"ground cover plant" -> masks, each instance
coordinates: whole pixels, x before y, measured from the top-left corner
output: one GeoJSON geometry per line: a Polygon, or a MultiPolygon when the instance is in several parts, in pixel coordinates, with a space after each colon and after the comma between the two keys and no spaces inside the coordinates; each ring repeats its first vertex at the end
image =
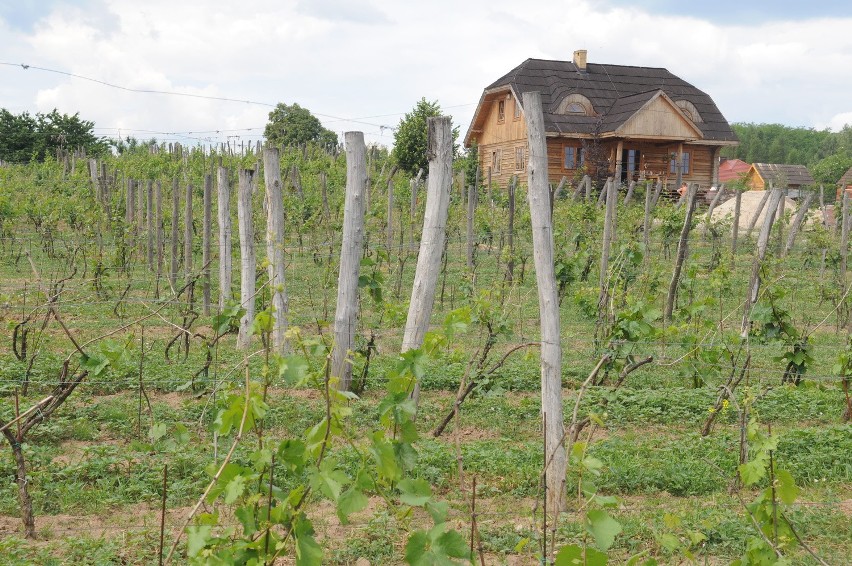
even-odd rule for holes
{"type": "MultiPolygon", "coordinates": [[[[703,233],[701,208],[687,228],[690,243],[673,298],[669,288],[687,208],[663,197],[652,212],[647,249],[643,244],[644,184],[626,206],[620,194],[603,294],[598,283],[605,207],[565,189],[554,196],[555,259],[560,300],[568,506],[560,517],[544,517],[538,310],[525,184],[478,189],[468,242],[465,162],[458,162],[430,331],[422,346],[400,354],[420,237],[426,191],[419,180],[397,172],[384,149],[367,150],[368,187],[351,391],[339,392],[330,369],[346,175],[345,155],[313,146],[282,148],[280,170],[286,219],[286,290],[289,298],[287,351],[274,351],[272,297],[263,251],[258,252],[251,349],[238,350],[236,331],[245,312],[231,300],[219,305],[218,247],[205,256],[204,179],[224,166],[232,185],[230,215],[237,219],[237,170],[249,169],[265,176],[261,156],[142,145],[91,166],[81,157],[0,167],[0,311],[8,332],[0,357],[0,424],[5,438],[0,467],[0,557],[10,564],[256,563],[427,564],[633,563],[842,564],[852,552],[852,430],[849,423],[850,306],[842,230],[809,223],[788,255],[780,253],[792,220],[789,213],[770,228],[767,253],[759,267],[760,290],[742,325],[759,232],[743,234],[732,251],[730,221],[720,220],[703,233]],[[415,407],[407,394],[416,380],[422,387],[421,402],[415,407]],[[670,321],[662,318],[669,297],[675,305],[670,321]],[[186,186],[192,199],[186,221],[186,186]]],[[[262,184],[252,194],[255,244],[265,242],[266,214],[262,184]]]]}

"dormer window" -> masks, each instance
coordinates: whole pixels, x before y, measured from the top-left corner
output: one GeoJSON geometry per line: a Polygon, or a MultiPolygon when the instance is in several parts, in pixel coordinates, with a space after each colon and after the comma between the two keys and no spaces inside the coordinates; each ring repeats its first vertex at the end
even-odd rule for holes
{"type": "Polygon", "coordinates": [[[590,100],[586,97],[577,93],[573,93],[566,96],[560,103],[555,113],[564,115],[568,114],[575,115],[594,116],[595,114],[593,106],[590,100]]]}
{"type": "Polygon", "coordinates": [[[697,109],[693,103],[687,100],[678,100],[674,102],[682,112],[694,123],[703,123],[703,120],[697,109]]]}

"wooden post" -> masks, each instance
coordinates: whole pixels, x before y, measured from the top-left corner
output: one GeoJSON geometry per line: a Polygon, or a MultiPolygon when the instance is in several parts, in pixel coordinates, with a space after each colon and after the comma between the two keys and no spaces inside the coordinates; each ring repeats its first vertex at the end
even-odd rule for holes
{"type": "Polygon", "coordinates": [[[280,174],[279,149],[267,146],[263,152],[265,182],[267,206],[267,221],[266,240],[268,268],[268,275],[272,292],[272,305],[274,309],[274,319],[272,337],[274,351],[279,354],[285,353],[289,313],[289,303],[286,289],[285,268],[285,215],[283,201],[283,189],[280,174]]]}
{"type": "Polygon", "coordinates": [[[840,249],[840,277],[843,287],[844,293],[847,285],[846,281],[849,233],[849,196],[844,189],[842,197],[842,215],[840,219],[841,230],[840,249]]]}
{"type": "Polygon", "coordinates": [[[735,259],[737,248],[739,229],[742,195],[743,191],[738,188],[736,190],[734,215],[732,229],[732,244],[731,242],[732,261],[735,259]]]}
{"type": "Polygon", "coordinates": [[[509,255],[507,267],[507,278],[510,285],[514,282],[514,233],[515,227],[514,223],[516,200],[515,200],[517,181],[517,177],[513,175],[508,187],[508,228],[507,243],[509,251],[509,255]]]}
{"type": "Polygon", "coordinates": [[[586,175],[582,178],[585,184],[585,200],[590,201],[592,197],[592,181],[590,175],[586,175]]]}
{"type": "Polygon", "coordinates": [[[146,198],[146,226],[147,238],[146,257],[149,270],[154,270],[154,246],[155,240],[153,210],[154,203],[153,202],[153,181],[149,180],[147,183],[146,198]]]}
{"type": "Polygon", "coordinates": [[[645,187],[645,198],[643,222],[643,250],[644,258],[649,259],[650,246],[651,209],[652,211],[653,195],[651,189],[651,182],[646,180],[645,187]]]}
{"type": "Polygon", "coordinates": [[[805,216],[815,195],[815,191],[809,190],[804,200],[800,205],[792,222],[784,250],[785,257],[793,248],[797,234],[805,218],[805,216]]]}
{"type": "Polygon", "coordinates": [[[125,209],[126,230],[129,236],[129,247],[131,251],[135,246],[135,194],[136,182],[128,178],[127,187],[125,209]]]}
{"type": "Polygon", "coordinates": [[[163,274],[164,260],[164,250],[163,211],[162,186],[161,181],[157,181],[155,189],[156,213],[156,225],[157,271],[157,288],[159,293],[159,288],[160,280],[163,274]]]}
{"type": "Polygon", "coordinates": [[[608,265],[612,239],[614,234],[614,230],[617,195],[617,186],[616,181],[612,178],[608,178],[605,185],[605,189],[607,194],[606,201],[605,215],[602,239],[602,250],[601,255],[599,280],[600,290],[598,307],[601,312],[608,301],[608,265]]]}
{"type": "Polygon", "coordinates": [[[670,322],[676,300],[678,287],[683,265],[687,256],[688,250],[688,238],[691,227],[691,222],[695,207],[697,192],[697,185],[693,184],[689,186],[686,194],[687,202],[687,207],[684,224],[680,236],[678,246],[675,266],[669,288],[664,316],[664,323],[670,322]]]}
{"type": "Polygon", "coordinates": [[[615,166],[614,177],[613,177],[616,188],[616,194],[622,183],[622,169],[623,171],[622,157],[624,149],[624,140],[619,139],[616,147],[615,166]]]}
{"type": "Polygon", "coordinates": [[[352,366],[347,359],[354,346],[358,315],[358,283],[360,272],[360,264],[363,252],[365,201],[367,178],[364,136],[362,132],[346,132],[344,136],[347,168],[347,177],[344,210],[344,220],[338,282],[337,302],[334,326],[334,347],[331,360],[331,372],[341,380],[338,385],[341,390],[350,390],[352,377],[352,366]]]}
{"type": "Polygon", "coordinates": [[[203,200],[202,250],[202,287],[203,293],[202,306],[204,316],[210,316],[211,290],[211,278],[210,274],[212,223],[212,187],[213,183],[212,174],[208,173],[204,177],[203,200]]]}
{"type": "Polygon", "coordinates": [[[752,308],[757,301],[761,282],[760,273],[761,266],[766,254],[772,226],[778,207],[778,202],[782,197],[782,193],[780,189],[771,189],[770,194],[769,207],[765,216],[764,222],[758,237],[757,250],[753,263],[747,299],[746,298],[741,330],[741,337],[746,338],[748,334],[750,313],[752,308]]]}
{"type": "Polygon", "coordinates": [[[393,246],[393,220],[394,198],[394,192],[393,179],[392,177],[387,180],[387,200],[386,247],[389,254],[393,246]]]}
{"type": "Polygon", "coordinates": [[[239,331],[237,341],[237,348],[243,350],[248,349],[251,341],[251,330],[255,314],[255,280],[256,260],[254,246],[254,231],[252,217],[252,198],[254,169],[240,169],[238,175],[238,228],[240,243],[241,274],[240,303],[245,312],[240,321],[239,331]]]}
{"type": "Polygon", "coordinates": [[[663,184],[662,180],[658,180],[656,184],[652,201],[651,206],[652,210],[656,207],[662,192],[663,188],[663,184]]]}
{"type": "MultiPolygon", "coordinates": [[[[450,117],[427,118],[429,169],[423,230],[401,350],[403,352],[419,348],[422,344],[429,325],[444,246],[447,217],[452,181],[452,169],[453,147],[450,117]]],[[[420,386],[416,382],[412,396],[415,406],[419,403],[420,386]]]]}
{"type": "Polygon", "coordinates": [[[540,92],[524,92],[523,97],[523,106],[527,124],[529,148],[528,179],[528,198],[530,207],[535,269],[538,292],[541,327],[541,370],[542,396],[541,409],[545,417],[545,441],[549,450],[544,463],[547,494],[545,513],[549,512],[554,516],[564,509],[566,500],[565,477],[567,466],[567,456],[563,442],[564,434],[561,380],[561,349],[559,303],[555,279],[553,255],[553,235],[549,207],[547,154],[540,92]]]}
{"type": "Polygon", "coordinates": [[[193,185],[188,183],[185,190],[184,215],[184,273],[188,282],[192,275],[193,253],[193,222],[192,199],[193,185]]]}
{"type": "Polygon", "coordinates": [[[179,248],[178,243],[178,231],[180,195],[178,178],[174,177],[172,185],[172,198],[171,221],[171,256],[170,275],[169,277],[172,288],[176,289],[179,258],[178,253],[179,248]]]}
{"type": "Polygon", "coordinates": [[[708,207],[708,209],[705,215],[702,230],[702,235],[706,235],[706,232],[712,220],[712,214],[725,191],[725,186],[718,186],[715,194],[708,207]]]}
{"type": "Polygon", "coordinates": [[[474,268],[474,221],[477,198],[477,188],[475,184],[468,187],[466,218],[466,232],[467,268],[469,272],[473,272],[474,268]]]}
{"type": "Polygon", "coordinates": [[[324,171],[320,171],[320,183],[322,203],[323,209],[323,213],[326,220],[330,219],[330,209],[328,197],[327,177],[327,173],[324,171]]]}
{"type": "Polygon", "coordinates": [[[631,180],[628,186],[627,192],[624,199],[624,206],[629,205],[632,200],[634,194],[636,183],[634,180],[631,180]]]}
{"type": "Polygon", "coordinates": [[[753,230],[763,209],[770,197],[772,190],[772,186],[770,182],[770,190],[765,190],[760,202],[759,202],[758,206],[753,215],[750,219],[746,233],[746,237],[750,237],[753,230]]]}
{"type": "Polygon", "coordinates": [[[827,229],[829,225],[825,203],[824,198],[824,185],[820,183],[819,192],[819,204],[822,217],[823,226],[827,229]]]}
{"type": "Polygon", "coordinates": [[[217,169],[217,203],[219,238],[219,306],[220,312],[225,306],[227,301],[231,299],[232,285],[232,258],[230,198],[230,192],[227,168],[220,166],[217,169]]]}

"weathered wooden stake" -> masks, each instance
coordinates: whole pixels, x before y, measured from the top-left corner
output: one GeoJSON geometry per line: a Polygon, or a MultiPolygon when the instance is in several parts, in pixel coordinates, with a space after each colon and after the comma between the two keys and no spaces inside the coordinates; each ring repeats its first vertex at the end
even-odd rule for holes
{"type": "Polygon", "coordinates": [[[735,261],[737,249],[740,219],[742,195],[743,191],[740,188],[736,189],[735,206],[732,229],[732,241],[731,245],[732,261],[735,261]]]}
{"type": "Polygon", "coordinates": [[[340,378],[339,389],[350,390],[352,378],[352,366],[347,358],[354,347],[358,315],[358,284],[360,272],[360,264],[363,254],[365,199],[367,180],[366,150],[363,132],[345,132],[345,146],[347,169],[347,179],[345,192],[344,219],[338,283],[337,303],[334,326],[334,348],[332,354],[331,367],[332,375],[340,378]]]}
{"type": "Polygon", "coordinates": [[[687,208],[683,227],[679,239],[675,266],[669,288],[664,316],[664,321],[667,323],[671,321],[679,283],[682,268],[688,253],[688,240],[693,215],[695,207],[697,191],[697,185],[690,185],[686,193],[687,203],[687,208]]]}
{"type": "MultiPolygon", "coordinates": [[[[435,292],[445,240],[445,233],[452,181],[452,170],[453,148],[450,117],[427,118],[429,168],[424,222],[411,296],[401,349],[402,352],[419,348],[422,344],[428,328],[434,302],[435,292]]],[[[416,382],[412,395],[415,405],[419,403],[420,385],[416,382]]]]}
{"type": "Polygon", "coordinates": [[[203,293],[202,306],[204,316],[210,316],[211,290],[211,272],[210,268],[211,256],[212,216],[212,189],[213,181],[211,173],[207,173],[204,177],[203,200],[202,250],[202,287],[203,293]]]}
{"type": "Polygon", "coordinates": [[[770,190],[765,190],[756,210],[754,212],[752,217],[750,218],[749,223],[747,228],[746,237],[750,237],[753,230],[763,209],[770,197],[771,192],[772,188],[770,183],[770,190]]]}
{"type": "Polygon", "coordinates": [[[769,205],[761,230],[758,237],[757,248],[757,252],[753,261],[752,270],[747,298],[745,302],[743,318],[741,328],[741,338],[746,338],[748,334],[750,314],[752,308],[757,301],[761,283],[760,270],[767,251],[771,230],[778,207],[778,202],[783,197],[781,189],[773,189],[768,193],[770,194],[769,205]]]}
{"type": "Polygon", "coordinates": [[[393,220],[394,198],[393,178],[389,178],[387,182],[387,207],[386,230],[386,247],[389,253],[393,246],[394,237],[393,230],[393,220]]]}
{"type": "Polygon", "coordinates": [[[474,185],[468,187],[466,217],[466,246],[467,268],[469,272],[473,272],[474,266],[474,221],[477,199],[477,187],[474,185]]]}
{"type": "Polygon", "coordinates": [[[158,297],[159,293],[160,281],[163,275],[164,259],[164,242],[163,211],[162,186],[161,181],[157,181],[155,188],[156,216],[156,237],[157,259],[156,258],[157,267],[156,271],[157,275],[157,281],[156,285],[158,297]]]}
{"type": "Polygon", "coordinates": [[[192,199],[193,188],[192,184],[187,184],[185,191],[184,214],[184,274],[187,281],[192,277],[193,257],[193,222],[192,199]]]}
{"type": "Polygon", "coordinates": [[[217,203],[219,239],[219,310],[223,310],[227,302],[231,299],[232,287],[232,244],[231,239],[232,235],[230,205],[230,189],[227,168],[221,166],[217,167],[217,203]]]}
{"type": "Polygon", "coordinates": [[[285,217],[283,201],[283,189],[280,174],[279,149],[267,147],[263,153],[267,208],[267,223],[266,240],[268,268],[268,275],[272,292],[272,305],[274,309],[274,319],[272,337],[274,351],[280,354],[285,353],[289,311],[289,303],[286,289],[285,268],[285,217]]]}
{"type": "Polygon", "coordinates": [[[561,379],[561,349],[559,304],[555,279],[553,255],[553,233],[549,208],[547,153],[540,92],[523,93],[523,106],[527,124],[529,149],[528,178],[528,199],[530,207],[535,269],[537,282],[541,328],[541,370],[542,396],[541,409],[545,417],[545,437],[548,448],[545,461],[546,485],[547,492],[545,514],[549,511],[555,516],[564,509],[566,500],[565,477],[567,466],[567,457],[563,441],[564,436],[561,379]]]}
{"type": "Polygon", "coordinates": [[[171,258],[169,281],[174,290],[177,285],[177,279],[179,260],[178,252],[179,248],[178,241],[179,227],[178,229],[180,196],[178,179],[174,177],[172,185],[171,231],[171,249],[170,260],[171,258]]]}
{"type": "Polygon", "coordinates": [[[617,199],[617,184],[613,178],[608,178],[605,185],[605,190],[607,194],[606,199],[605,217],[603,230],[599,280],[600,289],[598,305],[599,311],[603,312],[608,301],[609,294],[608,289],[608,266],[612,240],[614,235],[615,227],[615,219],[617,199]]]}
{"type": "Polygon", "coordinates": [[[146,256],[149,270],[154,270],[154,263],[155,225],[153,211],[154,204],[153,185],[153,180],[147,181],[146,200],[146,225],[147,239],[146,256]]]}
{"type": "Polygon", "coordinates": [[[804,200],[800,205],[792,222],[784,250],[785,257],[793,248],[797,234],[804,220],[810,205],[815,195],[815,191],[809,190],[806,195],[804,200]]]}
{"type": "Polygon", "coordinates": [[[239,331],[237,341],[237,348],[245,350],[249,348],[251,340],[251,330],[255,315],[255,281],[256,259],[254,247],[254,231],[252,217],[252,198],[254,169],[240,169],[238,175],[238,228],[240,243],[241,275],[240,303],[245,312],[240,321],[239,331]]]}

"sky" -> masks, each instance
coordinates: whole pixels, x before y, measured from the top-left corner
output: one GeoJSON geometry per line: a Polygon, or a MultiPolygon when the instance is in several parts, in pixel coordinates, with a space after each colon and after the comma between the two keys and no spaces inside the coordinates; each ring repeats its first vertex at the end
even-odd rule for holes
{"type": "Polygon", "coordinates": [[[202,144],[259,140],[271,109],[278,102],[304,105],[334,132],[363,131],[368,142],[392,146],[393,129],[421,97],[438,102],[464,135],[484,87],[528,58],[571,60],[574,49],[587,49],[589,62],[664,67],[708,93],[729,122],[771,123],[836,130],[852,121],[852,2],[831,0],[816,2],[771,1],[579,0],[242,0],[0,0],[0,106],[14,113],[59,111],[95,121],[97,135],[202,144]]]}

